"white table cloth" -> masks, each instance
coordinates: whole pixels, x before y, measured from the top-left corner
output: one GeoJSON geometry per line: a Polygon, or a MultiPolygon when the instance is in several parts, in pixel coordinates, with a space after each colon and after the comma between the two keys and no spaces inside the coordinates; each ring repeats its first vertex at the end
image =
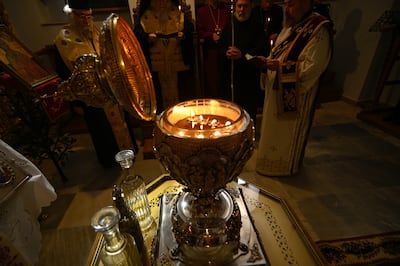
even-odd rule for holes
{"type": "Polygon", "coordinates": [[[42,207],[49,206],[57,197],[55,190],[43,174],[34,164],[3,141],[0,139],[0,160],[4,161],[16,171],[16,177],[12,184],[6,186],[0,187],[0,192],[5,190],[10,191],[10,185],[15,188],[4,197],[4,193],[0,194],[0,230],[14,245],[27,262],[33,265],[38,261],[41,245],[41,238],[40,225],[38,221],[38,216],[40,215],[42,207]],[[25,182],[20,182],[28,175],[32,177],[26,178],[25,182]],[[17,183],[22,184],[17,187],[17,183]],[[21,177],[17,178],[18,174],[21,177]]]}

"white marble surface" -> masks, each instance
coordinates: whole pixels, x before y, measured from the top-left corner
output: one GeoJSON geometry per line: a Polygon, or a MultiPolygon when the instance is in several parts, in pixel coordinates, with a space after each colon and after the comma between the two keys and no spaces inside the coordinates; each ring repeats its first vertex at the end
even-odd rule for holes
{"type": "MultiPolygon", "coordinates": [[[[57,197],[55,190],[40,170],[32,163],[2,140],[0,140],[0,159],[4,161],[13,168],[16,174],[15,182],[17,182],[27,175],[31,176],[27,181],[13,191],[9,197],[0,204],[0,229],[9,239],[29,263],[33,265],[38,261],[41,244],[41,238],[40,225],[37,219],[41,211],[41,207],[49,206],[57,197]],[[20,174],[24,177],[17,178],[20,174]]],[[[12,183],[7,186],[16,186],[16,184],[12,183]]],[[[0,189],[9,189],[6,187],[0,187],[0,189]]]]}

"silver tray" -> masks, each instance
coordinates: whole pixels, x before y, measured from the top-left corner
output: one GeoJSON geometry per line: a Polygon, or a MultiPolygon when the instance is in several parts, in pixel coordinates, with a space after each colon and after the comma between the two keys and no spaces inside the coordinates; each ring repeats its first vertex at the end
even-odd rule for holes
{"type": "MultiPolygon", "coordinates": [[[[239,182],[231,182],[226,187],[239,188],[242,192],[242,194],[262,247],[268,257],[268,261],[270,265],[323,265],[321,258],[321,254],[317,251],[316,247],[295,216],[285,201],[277,197],[265,190],[239,179],[239,182]]],[[[152,215],[157,224],[155,228],[143,236],[147,239],[153,239],[157,237],[160,209],[160,198],[166,194],[175,194],[180,192],[184,187],[168,175],[162,175],[147,186],[148,194],[152,215]]],[[[104,241],[102,235],[98,232],[87,261],[87,265],[103,265],[99,257],[99,253],[104,241]]],[[[149,251],[151,251],[153,241],[147,241],[146,244],[149,251]]]]}

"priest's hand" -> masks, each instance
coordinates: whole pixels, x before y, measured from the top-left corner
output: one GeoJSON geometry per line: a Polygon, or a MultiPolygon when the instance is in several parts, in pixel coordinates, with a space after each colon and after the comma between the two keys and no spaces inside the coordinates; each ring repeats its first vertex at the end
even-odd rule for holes
{"type": "Polygon", "coordinates": [[[242,52],[236,47],[232,46],[227,48],[229,49],[226,52],[227,59],[228,58],[234,60],[236,60],[242,58],[242,52]]]}

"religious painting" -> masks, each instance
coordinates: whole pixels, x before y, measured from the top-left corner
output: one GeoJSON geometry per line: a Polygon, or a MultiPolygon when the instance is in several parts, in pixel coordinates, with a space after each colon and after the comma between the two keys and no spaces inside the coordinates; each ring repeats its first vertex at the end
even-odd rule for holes
{"type": "Polygon", "coordinates": [[[11,33],[5,25],[0,25],[0,66],[4,72],[6,72],[27,86],[32,88],[56,77],[56,74],[51,72],[40,65],[35,59],[30,51],[11,33]]]}

